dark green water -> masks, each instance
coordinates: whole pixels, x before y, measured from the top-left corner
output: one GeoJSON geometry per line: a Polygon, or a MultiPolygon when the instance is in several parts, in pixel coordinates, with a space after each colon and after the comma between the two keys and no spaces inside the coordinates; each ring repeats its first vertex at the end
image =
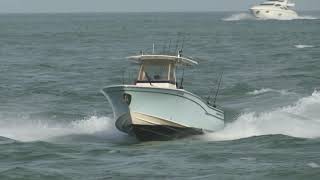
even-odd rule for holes
{"type": "Polygon", "coordinates": [[[0,171],[0,180],[15,179],[135,179],[278,179],[320,180],[320,94],[317,90],[320,86],[320,25],[320,12],[312,12],[298,20],[284,21],[260,21],[250,18],[245,14],[221,13],[149,13],[97,14],[68,14],[0,15],[0,171]],[[164,45],[175,42],[179,33],[185,36],[184,54],[196,57],[199,61],[199,66],[186,71],[184,88],[203,97],[210,95],[219,74],[224,71],[223,81],[218,103],[226,112],[226,128],[218,132],[176,141],[140,143],[116,130],[113,123],[111,106],[99,91],[104,86],[122,83],[123,72],[127,78],[135,69],[125,58],[142,50],[151,49],[154,42],[157,49],[163,50],[164,45]]]}

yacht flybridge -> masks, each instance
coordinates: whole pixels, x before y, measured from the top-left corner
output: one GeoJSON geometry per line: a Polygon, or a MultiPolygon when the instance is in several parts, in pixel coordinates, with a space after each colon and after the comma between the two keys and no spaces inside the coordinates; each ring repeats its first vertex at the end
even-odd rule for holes
{"type": "Polygon", "coordinates": [[[119,85],[109,86],[102,89],[102,93],[106,96],[112,107],[117,129],[130,135],[134,136],[139,140],[143,141],[158,140],[166,140],[201,134],[206,131],[213,132],[224,128],[224,112],[211,103],[204,101],[199,97],[183,89],[182,84],[177,82],[176,73],[177,66],[185,66],[185,67],[197,65],[198,63],[190,58],[182,57],[180,50],[177,55],[157,54],[141,54],[127,58],[138,63],[140,67],[136,81],[131,85],[119,85]]]}
{"type": "Polygon", "coordinates": [[[298,14],[293,10],[291,9],[296,5],[293,3],[289,2],[289,0],[268,0],[258,5],[254,6],[251,8],[250,9],[251,13],[256,17],[262,19],[270,19],[283,20],[294,19],[298,18],[298,14]]]}

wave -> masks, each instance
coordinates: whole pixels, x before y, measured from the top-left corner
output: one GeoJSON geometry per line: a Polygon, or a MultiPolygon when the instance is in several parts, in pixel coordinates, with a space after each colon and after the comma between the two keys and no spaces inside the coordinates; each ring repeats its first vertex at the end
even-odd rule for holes
{"type": "Polygon", "coordinates": [[[88,135],[109,137],[117,137],[123,134],[117,130],[114,125],[114,121],[108,117],[101,117],[93,116],[82,120],[78,120],[67,123],[52,123],[51,121],[41,120],[42,121],[24,120],[23,122],[20,120],[0,121],[0,136],[14,140],[27,142],[34,141],[43,141],[48,140],[52,138],[71,135],[88,135]]]}
{"type": "Polygon", "coordinates": [[[261,89],[252,91],[247,93],[249,95],[259,95],[267,93],[272,92],[278,93],[282,95],[288,95],[293,94],[293,93],[286,90],[277,90],[269,88],[263,88],[261,89]]]}
{"type": "Polygon", "coordinates": [[[283,135],[300,138],[320,138],[320,113],[319,109],[320,105],[320,92],[316,91],[310,96],[301,99],[293,105],[285,107],[279,108],[269,112],[259,113],[253,112],[249,113],[245,113],[239,116],[234,122],[227,124],[223,130],[213,133],[209,133],[203,136],[204,139],[209,140],[216,141],[233,140],[252,137],[254,136],[271,135],[281,134],[283,135]]]}
{"type": "Polygon", "coordinates": [[[309,48],[313,48],[316,46],[310,45],[304,45],[298,44],[300,45],[295,45],[295,47],[299,49],[309,48]]]}

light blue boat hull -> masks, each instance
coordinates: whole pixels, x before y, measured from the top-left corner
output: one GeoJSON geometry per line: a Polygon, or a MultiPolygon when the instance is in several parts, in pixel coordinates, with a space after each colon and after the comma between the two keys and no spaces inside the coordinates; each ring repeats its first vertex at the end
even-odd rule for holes
{"type": "Polygon", "coordinates": [[[224,126],[224,112],[218,109],[209,106],[199,97],[187,91],[179,89],[170,89],[147,87],[143,87],[128,85],[121,85],[119,86],[112,86],[103,88],[102,92],[107,98],[112,106],[113,111],[116,122],[116,126],[120,131],[137,136],[138,139],[144,139],[147,135],[151,141],[155,133],[160,136],[162,135],[170,137],[172,135],[178,137],[175,132],[183,132],[187,134],[196,134],[205,131],[213,132],[222,129],[224,126]]]}

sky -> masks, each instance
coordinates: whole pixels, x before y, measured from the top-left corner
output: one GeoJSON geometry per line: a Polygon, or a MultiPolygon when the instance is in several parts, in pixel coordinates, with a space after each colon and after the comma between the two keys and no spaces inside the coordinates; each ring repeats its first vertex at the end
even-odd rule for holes
{"type": "MultiPolygon", "coordinates": [[[[0,0],[0,13],[45,13],[68,12],[156,12],[197,11],[245,11],[252,5],[262,2],[264,0],[0,0]]],[[[320,0],[293,0],[297,5],[296,10],[320,10],[320,0]]]]}

